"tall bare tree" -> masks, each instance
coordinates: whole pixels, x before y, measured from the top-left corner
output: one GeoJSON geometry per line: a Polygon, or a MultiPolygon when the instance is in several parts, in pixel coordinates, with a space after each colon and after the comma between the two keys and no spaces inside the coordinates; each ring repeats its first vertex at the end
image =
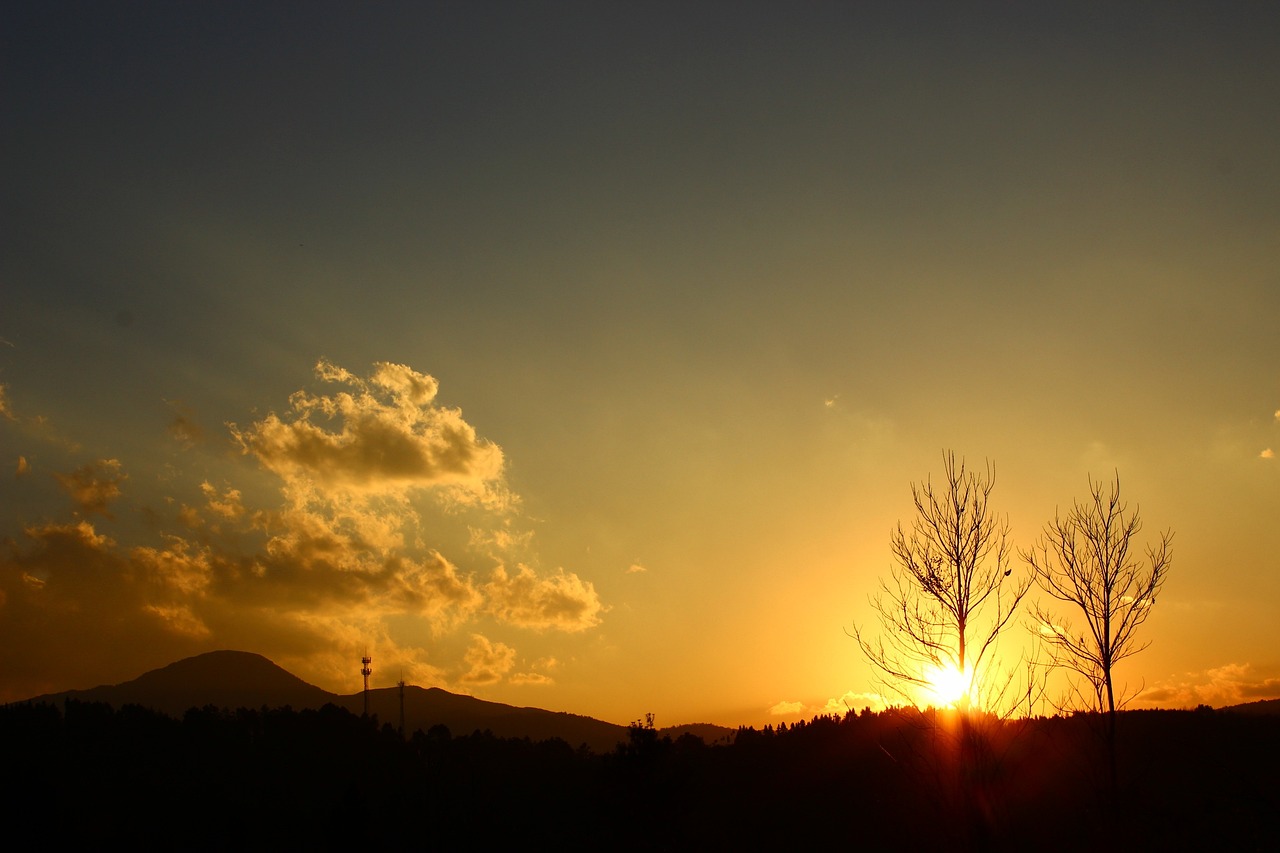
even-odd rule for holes
{"type": "Polygon", "coordinates": [[[1084,629],[1076,633],[1067,621],[1037,603],[1032,612],[1043,636],[1055,651],[1054,662],[1079,674],[1091,688],[1090,709],[1107,713],[1107,738],[1113,784],[1115,779],[1115,714],[1128,697],[1115,693],[1114,668],[1119,662],[1143,650],[1149,643],[1137,643],[1134,633],[1148,618],[1170,568],[1172,531],[1163,531],[1155,544],[1146,546],[1145,560],[1132,552],[1133,539],[1143,527],[1137,507],[1131,513],[1121,498],[1118,472],[1108,488],[1100,481],[1089,480],[1091,500],[1075,503],[1065,517],[1057,513],[1034,548],[1022,552],[1023,559],[1030,565],[1037,585],[1050,596],[1078,610],[1085,620],[1084,629]]]}
{"type": "Polygon", "coordinates": [[[966,679],[960,705],[966,706],[984,679],[1000,633],[1008,626],[1031,583],[1029,578],[1012,580],[1008,521],[994,514],[988,503],[995,480],[994,464],[988,463],[984,472],[971,471],[949,451],[943,453],[945,484],[935,489],[931,480],[910,486],[916,513],[909,533],[900,522],[891,535],[891,549],[895,559],[889,580],[882,579],[880,592],[871,598],[883,631],[874,639],[855,624],[854,636],[887,687],[913,702],[915,688],[931,688],[939,670],[952,670],[966,679]]]}

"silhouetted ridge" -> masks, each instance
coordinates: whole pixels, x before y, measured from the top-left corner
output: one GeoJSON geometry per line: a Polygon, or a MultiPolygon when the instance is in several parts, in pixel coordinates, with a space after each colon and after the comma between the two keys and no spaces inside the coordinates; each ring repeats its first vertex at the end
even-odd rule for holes
{"type": "MultiPolygon", "coordinates": [[[[104,702],[118,709],[129,704],[140,705],[179,718],[190,708],[248,709],[271,708],[318,709],[330,703],[358,715],[364,710],[363,691],[345,695],[334,694],[303,681],[259,654],[224,649],[183,659],[123,683],[41,696],[29,701],[61,704],[68,698],[83,702],[104,702]]],[[[404,701],[406,734],[442,725],[457,737],[484,730],[502,738],[527,738],[533,741],[560,739],[575,748],[584,744],[597,753],[610,752],[628,737],[627,727],[579,715],[504,704],[452,693],[436,687],[405,686],[404,701]]],[[[400,699],[398,687],[370,689],[369,710],[380,722],[397,726],[400,719],[400,699]]],[[[711,741],[731,735],[733,730],[719,727],[698,727],[698,734],[711,741]]],[[[683,732],[683,728],[668,730],[674,738],[683,732]]]]}
{"type": "Polygon", "coordinates": [[[1222,707],[1217,710],[1235,713],[1269,715],[1280,715],[1280,699],[1266,699],[1252,702],[1222,707]]]}
{"type": "Polygon", "coordinates": [[[337,697],[298,678],[261,655],[242,651],[220,650],[187,658],[146,673],[131,681],[39,697],[37,701],[61,701],[66,698],[107,703],[117,707],[127,704],[137,704],[179,717],[189,708],[210,705],[222,708],[296,707],[319,707],[337,697]]]}

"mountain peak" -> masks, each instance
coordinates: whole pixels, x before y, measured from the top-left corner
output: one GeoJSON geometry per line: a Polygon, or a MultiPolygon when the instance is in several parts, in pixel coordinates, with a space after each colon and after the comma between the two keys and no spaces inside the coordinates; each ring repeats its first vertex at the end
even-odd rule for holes
{"type": "Polygon", "coordinates": [[[182,659],[123,683],[37,697],[36,701],[60,701],[67,698],[83,701],[105,702],[117,707],[127,704],[137,704],[180,717],[187,709],[211,704],[231,709],[239,707],[319,707],[337,697],[298,678],[261,655],[237,650],[218,650],[182,659]]]}

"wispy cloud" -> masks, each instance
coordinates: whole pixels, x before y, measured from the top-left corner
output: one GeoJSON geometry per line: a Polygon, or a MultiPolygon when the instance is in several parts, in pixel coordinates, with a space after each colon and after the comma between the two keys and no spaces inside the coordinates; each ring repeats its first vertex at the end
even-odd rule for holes
{"type": "Polygon", "coordinates": [[[122,473],[120,460],[112,459],[104,459],[81,467],[70,473],[56,473],[55,477],[69,495],[80,512],[87,515],[95,513],[110,517],[107,506],[121,495],[120,485],[128,476],[122,473]]]}
{"type": "Polygon", "coordinates": [[[648,571],[646,567],[638,563],[632,563],[625,571],[626,574],[635,574],[644,573],[648,571]]]}
{"type": "Polygon", "coordinates": [[[167,401],[173,415],[168,427],[169,435],[182,446],[188,448],[195,446],[203,442],[204,438],[204,431],[196,421],[194,415],[188,407],[179,401],[167,401]]]}
{"type": "Polygon", "coordinates": [[[464,655],[464,660],[469,668],[460,678],[461,682],[467,684],[485,685],[498,683],[514,667],[516,655],[515,649],[500,642],[493,642],[481,634],[473,634],[471,644],[464,655]]]}

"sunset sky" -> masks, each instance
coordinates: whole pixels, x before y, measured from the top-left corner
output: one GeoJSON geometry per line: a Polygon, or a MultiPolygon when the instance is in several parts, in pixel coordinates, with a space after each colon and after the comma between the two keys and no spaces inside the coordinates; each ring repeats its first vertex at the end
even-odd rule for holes
{"type": "Polygon", "coordinates": [[[1152,645],[1117,671],[1142,704],[1179,707],[1280,697],[1280,5],[1263,3],[26,3],[5,3],[0,31],[0,129],[0,701],[124,680],[182,657],[222,647],[258,652],[328,691],[356,692],[362,651],[372,654],[375,687],[407,682],[625,723],[653,711],[658,723],[764,724],[870,702],[877,687],[848,630],[873,623],[868,597],[890,568],[889,531],[912,517],[910,483],[941,476],[944,449],[997,471],[991,507],[1008,517],[1016,546],[1029,547],[1053,514],[1114,473],[1145,520],[1143,542],[1174,530],[1171,577],[1141,635],[1152,645]]]}

